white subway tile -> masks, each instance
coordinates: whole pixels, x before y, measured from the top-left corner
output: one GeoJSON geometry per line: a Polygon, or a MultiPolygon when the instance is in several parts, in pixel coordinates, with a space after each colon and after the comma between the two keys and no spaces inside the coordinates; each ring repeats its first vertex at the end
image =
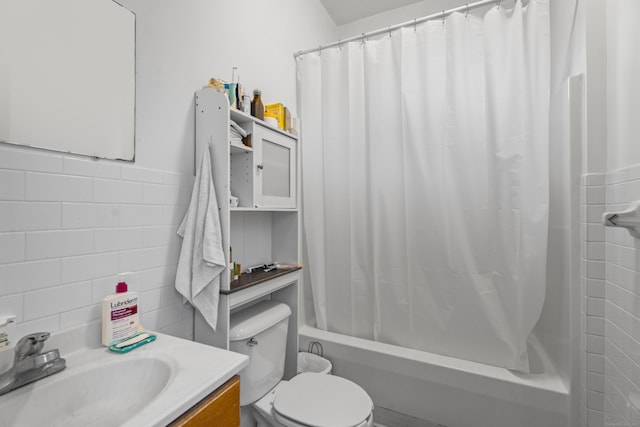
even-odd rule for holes
{"type": "Polygon", "coordinates": [[[169,335],[188,340],[193,340],[193,334],[194,336],[193,327],[193,321],[188,319],[184,320],[179,320],[179,321],[159,330],[159,332],[169,335]]]}
{"type": "Polygon", "coordinates": [[[25,196],[25,174],[23,171],[5,170],[0,170],[0,200],[17,200],[15,201],[24,200],[25,196]]]}
{"type": "Polygon", "coordinates": [[[120,271],[137,271],[160,267],[162,259],[162,248],[146,248],[144,249],[126,251],[122,251],[119,253],[120,271]]]}
{"type": "Polygon", "coordinates": [[[162,224],[162,215],[163,209],[161,206],[141,205],[122,205],[120,208],[120,225],[125,227],[142,226],[154,226],[162,224]]]}
{"type": "Polygon", "coordinates": [[[605,227],[600,224],[587,224],[586,236],[586,240],[590,242],[605,242],[605,227]]]}
{"type": "Polygon", "coordinates": [[[587,242],[587,258],[590,260],[597,260],[604,261],[606,256],[605,249],[605,242],[587,242]]]}
{"type": "Polygon", "coordinates": [[[188,207],[187,205],[178,205],[174,206],[163,206],[161,225],[178,225],[182,222],[185,215],[187,211],[188,207]]]}
{"type": "Polygon", "coordinates": [[[30,320],[64,312],[86,306],[91,303],[91,282],[82,282],[78,283],[48,288],[26,293],[24,297],[25,307],[25,319],[30,320]]]}
{"type": "Polygon", "coordinates": [[[591,316],[595,316],[604,317],[605,313],[605,303],[604,299],[600,298],[587,298],[587,306],[586,311],[587,315],[591,316]]]}
{"type": "Polygon", "coordinates": [[[0,264],[7,263],[13,263],[20,262],[25,260],[25,233],[0,233],[0,264]]]}
{"type": "Polygon", "coordinates": [[[601,298],[605,298],[605,285],[603,280],[592,279],[588,279],[586,285],[587,286],[586,295],[589,297],[601,298]]]}
{"type": "Polygon", "coordinates": [[[603,355],[605,349],[604,338],[601,336],[587,335],[586,340],[586,349],[588,353],[591,353],[603,355]]]}
{"type": "Polygon", "coordinates": [[[63,283],[70,283],[93,279],[113,275],[119,273],[118,264],[118,252],[104,253],[92,255],[64,258],[60,260],[61,266],[61,278],[63,283]]]}
{"type": "Polygon", "coordinates": [[[29,291],[42,288],[59,285],[60,283],[60,259],[49,260],[0,265],[0,296],[29,291]]]}
{"type": "Polygon", "coordinates": [[[144,246],[149,247],[164,246],[181,244],[182,240],[176,235],[177,226],[160,226],[156,227],[144,227],[144,246]]]}
{"type": "Polygon", "coordinates": [[[605,336],[605,322],[603,317],[587,316],[586,329],[587,333],[592,335],[605,336]]]}
{"type": "Polygon", "coordinates": [[[31,232],[26,234],[26,252],[28,260],[33,260],[47,258],[54,258],[93,253],[93,230],[55,230],[57,231],[31,232]]]}
{"type": "Polygon", "coordinates": [[[178,320],[178,310],[176,305],[161,308],[150,312],[142,313],[141,320],[145,328],[153,330],[159,330],[177,322],[178,320]]]}
{"type": "Polygon", "coordinates": [[[24,320],[23,315],[23,309],[24,305],[23,302],[24,298],[24,293],[19,293],[0,297],[0,314],[5,315],[16,315],[16,322],[21,322],[24,320]]]}
{"type": "Polygon", "coordinates": [[[604,411],[604,392],[601,392],[589,390],[587,394],[587,408],[599,411],[604,411]]]}
{"type": "Polygon", "coordinates": [[[144,204],[167,205],[176,205],[188,203],[187,197],[181,191],[182,187],[172,185],[154,184],[144,184],[144,204]]]}
{"type": "Polygon", "coordinates": [[[593,372],[587,372],[587,390],[598,391],[596,392],[604,393],[604,375],[600,374],[597,374],[593,372]]]}
{"type": "Polygon", "coordinates": [[[62,157],[56,154],[46,153],[36,149],[0,146],[0,168],[6,169],[60,173],[62,170],[62,157]]]}
{"type": "Polygon", "coordinates": [[[60,330],[59,314],[54,315],[25,322],[17,323],[16,328],[16,336],[20,337],[24,336],[28,334],[40,332],[48,332],[52,333],[60,330]]]}
{"type": "Polygon", "coordinates": [[[145,246],[143,243],[143,228],[138,228],[128,227],[126,228],[119,228],[99,229],[94,231],[94,240],[95,250],[102,252],[115,251],[141,248],[145,246]]]}
{"type": "Polygon", "coordinates": [[[602,225],[602,217],[605,210],[605,205],[587,205],[587,210],[586,223],[592,223],[602,225]]]}
{"type": "Polygon", "coordinates": [[[123,180],[149,183],[162,183],[164,179],[163,172],[158,170],[144,168],[132,166],[122,166],[121,172],[121,176],[123,180]]]}
{"type": "Polygon", "coordinates": [[[91,159],[85,159],[69,157],[64,157],[63,162],[63,173],[70,175],[75,175],[91,177],[118,179],[120,176],[120,165],[116,163],[111,163],[102,159],[95,160],[91,159]]]}
{"type": "Polygon", "coordinates": [[[605,178],[605,174],[599,173],[596,173],[592,174],[588,174],[584,176],[585,178],[585,184],[588,186],[600,186],[604,185],[606,181],[605,178]]]}
{"type": "Polygon", "coordinates": [[[591,354],[587,354],[587,361],[586,363],[587,371],[596,373],[605,374],[605,356],[601,355],[591,354]]]}
{"type": "Polygon", "coordinates": [[[61,208],[59,203],[16,202],[6,202],[0,201],[0,218],[3,218],[0,222],[0,232],[13,231],[20,231],[43,230],[59,229],[61,222],[61,208]]]}
{"type": "Polygon", "coordinates": [[[585,197],[586,195],[585,202],[590,205],[604,205],[606,202],[606,187],[602,186],[595,186],[593,187],[587,187],[585,197]]]}
{"type": "Polygon", "coordinates": [[[61,329],[69,328],[84,325],[90,322],[101,318],[101,304],[97,303],[84,307],[60,313],[60,325],[61,329]]]}
{"type": "Polygon", "coordinates": [[[164,287],[148,291],[146,291],[141,294],[141,306],[144,312],[150,312],[166,306],[173,305],[180,303],[181,297],[173,287],[164,287]]]}
{"type": "Polygon", "coordinates": [[[600,411],[591,410],[587,410],[587,427],[603,427],[604,425],[604,413],[600,411]]]}
{"type": "Polygon", "coordinates": [[[163,174],[163,184],[176,185],[187,187],[187,192],[191,195],[191,189],[193,185],[195,177],[190,174],[179,173],[166,171],[163,174]]]}
{"type": "Polygon", "coordinates": [[[142,272],[142,289],[147,290],[156,289],[162,287],[169,286],[173,287],[175,283],[176,270],[177,266],[175,265],[165,265],[159,268],[146,270],[142,272]]]}
{"type": "Polygon", "coordinates": [[[587,261],[587,277],[590,279],[605,279],[605,263],[601,261],[587,261]]]}
{"type": "Polygon", "coordinates": [[[114,180],[100,179],[96,178],[94,181],[94,201],[101,203],[143,203],[143,190],[144,188],[142,183],[114,180]]]}
{"type": "Polygon", "coordinates": [[[25,178],[25,199],[33,201],[84,202],[88,202],[92,201],[93,195],[93,184],[91,178],[65,175],[27,172],[25,178]]]}
{"type": "Polygon", "coordinates": [[[92,204],[62,203],[62,229],[69,229],[94,228],[100,228],[115,227],[119,225],[120,221],[120,206],[111,204],[92,204]]]}
{"type": "Polygon", "coordinates": [[[166,246],[162,247],[162,264],[165,265],[177,264],[179,259],[181,249],[181,245],[172,245],[170,246],[166,246]]]}

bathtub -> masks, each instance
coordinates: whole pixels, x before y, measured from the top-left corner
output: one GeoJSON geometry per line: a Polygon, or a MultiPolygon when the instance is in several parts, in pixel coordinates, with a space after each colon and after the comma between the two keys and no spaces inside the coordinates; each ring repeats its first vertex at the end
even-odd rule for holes
{"type": "Polygon", "coordinates": [[[325,357],[333,363],[333,373],[351,380],[362,386],[370,395],[377,407],[430,422],[418,424],[430,426],[434,423],[449,427],[568,427],[569,395],[567,386],[557,374],[535,337],[529,340],[529,353],[531,373],[526,374],[477,363],[324,331],[305,325],[299,332],[299,347],[305,351],[313,340],[321,343],[325,357]]]}

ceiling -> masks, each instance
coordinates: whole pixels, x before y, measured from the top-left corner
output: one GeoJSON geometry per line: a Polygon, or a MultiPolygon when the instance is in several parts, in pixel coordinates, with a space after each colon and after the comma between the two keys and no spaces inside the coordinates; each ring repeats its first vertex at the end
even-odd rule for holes
{"type": "Polygon", "coordinates": [[[420,0],[320,0],[325,8],[337,25],[341,25],[355,21],[369,16],[411,4],[420,2],[420,0]]]}

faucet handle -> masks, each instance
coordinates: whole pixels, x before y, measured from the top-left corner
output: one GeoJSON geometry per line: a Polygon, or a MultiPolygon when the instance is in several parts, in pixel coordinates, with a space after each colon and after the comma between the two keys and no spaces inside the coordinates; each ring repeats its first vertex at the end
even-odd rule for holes
{"type": "Polygon", "coordinates": [[[44,342],[50,337],[50,333],[46,332],[39,332],[26,335],[19,340],[15,348],[16,358],[20,358],[32,355],[37,354],[41,351],[44,346],[44,342]]]}

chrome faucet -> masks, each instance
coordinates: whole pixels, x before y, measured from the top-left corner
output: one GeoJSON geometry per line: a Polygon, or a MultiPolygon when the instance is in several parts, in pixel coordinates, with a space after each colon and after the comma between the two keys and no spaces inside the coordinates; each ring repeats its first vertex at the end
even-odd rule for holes
{"type": "Polygon", "coordinates": [[[49,338],[50,334],[46,332],[40,332],[27,335],[19,340],[15,347],[15,352],[13,366],[9,369],[0,375],[0,395],[7,393],[12,390],[41,379],[61,371],[66,368],[66,360],[60,357],[59,350],[56,349],[41,353],[44,346],[44,342],[49,338]]]}

